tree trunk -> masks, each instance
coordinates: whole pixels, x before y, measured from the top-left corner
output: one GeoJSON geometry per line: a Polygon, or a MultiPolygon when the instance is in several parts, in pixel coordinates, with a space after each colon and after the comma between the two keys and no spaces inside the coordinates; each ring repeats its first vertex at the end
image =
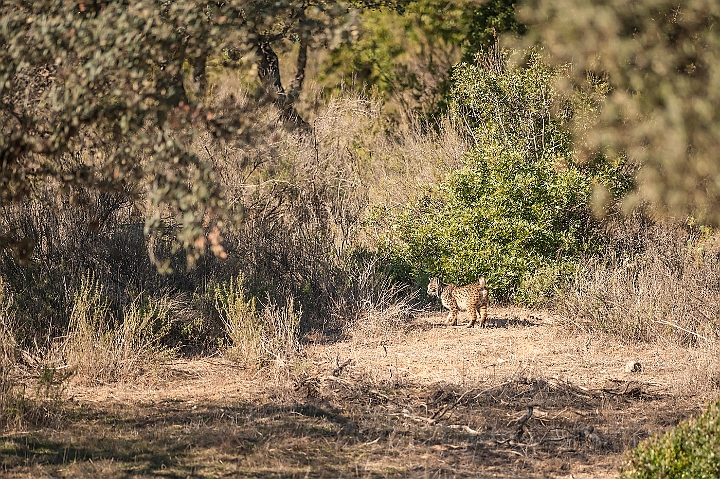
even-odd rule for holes
{"type": "Polygon", "coordinates": [[[257,44],[257,49],[260,55],[258,75],[271,97],[273,102],[278,108],[284,121],[288,122],[297,127],[308,128],[308,124],[299,114],[294,105],[299,95],[304,79],[307,60],[307,43],[302,41],[297,63],[298,69],[294,80],[292,84],[290,93],[286,92],[282,84],[278,57],[268,41],[261,39],[257,44]]]}

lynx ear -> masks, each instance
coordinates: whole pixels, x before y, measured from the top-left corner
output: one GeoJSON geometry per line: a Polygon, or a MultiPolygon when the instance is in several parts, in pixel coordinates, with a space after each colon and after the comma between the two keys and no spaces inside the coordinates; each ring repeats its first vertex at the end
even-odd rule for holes
{"type": "Polygon", "coordinates": [[[484,288],[486,285],[486,280],[483,274],[478,277],[478,284],[482,287],[484,288]]]}

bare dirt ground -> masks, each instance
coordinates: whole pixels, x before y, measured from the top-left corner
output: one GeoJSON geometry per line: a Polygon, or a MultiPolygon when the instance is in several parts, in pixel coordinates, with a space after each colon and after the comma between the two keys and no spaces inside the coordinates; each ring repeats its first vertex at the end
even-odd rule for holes
{"type": "Polygon", "coordinates": [[[304,477],[516,477],[617,478],[624,452],[651,434],[661,432],[699,411],[717,393],[717,354],[707,350],[654,345],[625,345],[618,339],[567,331],[552,315],[511,308],[493,308],[486,328],[447,327],[439,314],[415,317],[399,331],[381,322],[366,321],[345,338],[329,341],[320,336],[308,339],[299,358],[282,366],[251,373],[219,357],[175,361],[133,383],[106,385],[69,385],[62,413],[50,428],[7,433],[0,439],[1,477],[242,477],[265,478],[304,477]],[[642,364],[641,372],[625,372],[625,364],[632,360],[642,364]]]}

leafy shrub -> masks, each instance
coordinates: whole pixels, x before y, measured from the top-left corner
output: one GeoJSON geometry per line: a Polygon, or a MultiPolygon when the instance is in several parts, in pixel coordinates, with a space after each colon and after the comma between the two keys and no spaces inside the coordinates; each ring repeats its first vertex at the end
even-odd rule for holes
{"type": "Polygon", "coordinates": [[[498,40],[498,36],[511,32],[518,35],[524,35],[527,27],[518,21],[516,13],[517,0],[488,0],[476,6],[471,13],[468,29],[467,40],[465,48],[464,57],[470,60],[477,54],[490,47],[498,40]]]}
{"type": "Polygon", "coordinates": [[[574,118],[581,118],[593,111],[603,92],[602,84],[594,91],[563,95],[555,89],[556,82],[567,75],[567,68],[550,68],[537,52],[531,52],[525,66],[512,66],[507,53],[496,52],[477,64],[459,64],[454,72],[453,111],[457,123],[466,125],[474,143],[460,168],[451,172],[436,187],[431,188],[397,214],[386,244],[392,255],[399,275],[421,280],[429,275],[438,275],[447,281],[464,283],[472,281],[480,274],[486,275],[496,298],[536,303],[551,294],[561,279],[571,274],[581,253],[598,250],[603,244],[590,214],[594,184],[604,184],[614,194],[631,183],[625,176],[623,159],[612,162],[601,156],[582,163],[574,156],[574,118]]]}
{"type": "Polygon", "coordinates": [[[622,471],[622,477],[629,479],[670,479],[681,478],[694,479],[715,478],[720,476],[720,401],[716,401],[709,406],[707,411],[697,418],[687,421],[660,437],[654,437],[642,443],[630,453],[629,458],[622,471]]]}

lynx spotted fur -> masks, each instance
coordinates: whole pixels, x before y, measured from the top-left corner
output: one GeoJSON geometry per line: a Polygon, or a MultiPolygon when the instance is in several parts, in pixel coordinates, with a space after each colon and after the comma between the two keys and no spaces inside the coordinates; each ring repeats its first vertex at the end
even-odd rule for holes
{"type": "Polygon", "coordinates": [[[478,310],[480,311],[480,323],[481,327],[485,325],[487,315],[488,293],[484,276],[479,276],[478,282],[462,286],[458,286],[451,284],[445,284],[437,277],[431,278],[427,291],[428,295],[436,296],[440,298],[443,306],[450,310],[447,320],[450,325],[457,325],[458,317],[457,319],[458,311],[468,311],[470,315],[471,320],[467,327],[473,327],[476,322],[478,310]]]}

